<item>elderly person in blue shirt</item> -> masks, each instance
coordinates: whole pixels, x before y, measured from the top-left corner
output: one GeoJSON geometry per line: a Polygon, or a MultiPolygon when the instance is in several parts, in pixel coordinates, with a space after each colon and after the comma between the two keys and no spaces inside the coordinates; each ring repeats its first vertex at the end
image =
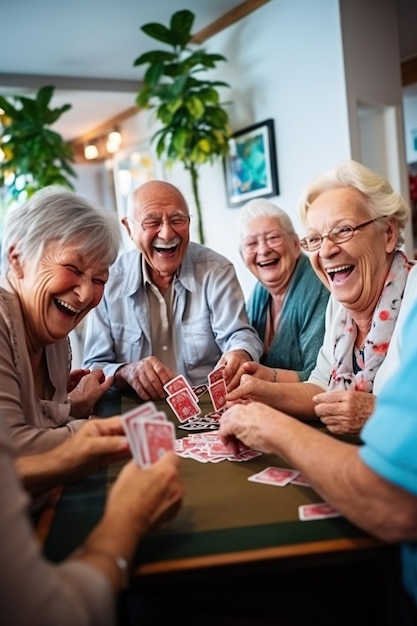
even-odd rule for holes
{"type": "Polygon", "coordinates": [[[104,297],[100,305],[88,319],[84,355],[84,366],[92,369],[101,367],[107,376],[114,375],[114,385],[119,388],[132,387],[142,400],[165,398],[163,386],[177,374],[183,374],[192,386],[206,383],[208,373],[218,365],[225,365],[224,380],[231,389],[238,383],[237,371],[244,362],[250,360],[259,361],[263,350],[262,342],[256,332],[248,323],[243,294],[232,263],[216,252],[189,240],[190,217],[186,201],[180,191],[170,183],[154,180],[146,183],[136,190],[129,215],[123,218],[122,222],[137,248],[120,256],[111,270],[104,297]]]}
{"type": "Polygon", "coordinates": [[[247,203],[242,209],[240,215],[240,252],[247,267],[258,280],[247,303],[247,310],[250,323],[254,326],[264,343],[264,353],[260,362],[266,367],[264,376],[267,381],[271,375],[266,368],[272,368],[274,379],[283,382],[297,382],[306,380],[315,366],[318,352],[323,342],[325,326],[325,313],[330,292],[314,272],[309,259],[302,251],[299,238],[287,213],[266,199],[255,199],[247,203]]]}
{"type": "MultiPolygon", "coordinates": [[[[417,307],[413,307],[403,327],[402,360],[398,370],[380,392],[372,415],[366,423],[361,433],[362,447],[339,440],[281,412],[258,402],[247,404],[235,404],[222,415],[220,434],[224,442],[233,450],[242,443],[263,452],[276,454],[301,473],[307,482],[329,503],[352,522],[387,542],[401,542],[404,585],[408,593],[404,599],[404,613],[410,611],[409,624],[417,623],[417,415],[415,392],[417,376],[417,307]]],[[[402,623],[398,606],[398,623],[402,623]]]]}

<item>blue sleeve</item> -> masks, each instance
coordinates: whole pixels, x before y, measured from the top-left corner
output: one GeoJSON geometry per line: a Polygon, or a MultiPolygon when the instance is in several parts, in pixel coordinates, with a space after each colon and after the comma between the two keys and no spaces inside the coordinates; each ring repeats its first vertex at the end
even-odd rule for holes
{"type": "Polygon", "coordinates": [[[402,364],[395,374],[387,383],[378,397],[374,413],[365,426],[361,434],[364,444],[361,448],[360,453],[361,458],[369,467],[389,481],[417,495],[417,403],[416,399],[417,381],[417,307],[409,315],[404,327],[404,334],[402,364]]]}

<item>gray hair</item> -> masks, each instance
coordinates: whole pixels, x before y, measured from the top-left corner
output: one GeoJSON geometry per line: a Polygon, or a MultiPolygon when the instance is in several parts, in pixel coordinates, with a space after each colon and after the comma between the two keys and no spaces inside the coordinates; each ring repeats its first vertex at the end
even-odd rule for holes
{"type": "Polygon", "coordinates": [[[288,233],[295,234],[294,226],[288,214],[282,209],[266,199],[255,199],[246,203],[241,210],[239,219],[240,223],[240,229],[241,235],[244,227],[252,220],[259,217],[274,217],[279,221],[283,229],[288,233]]]}
{"type": "Polygon", "coordinates": [[[343,161],[316,177],[301,194],[298,204],[300,218],[305,226],[307,214],[311,204],[319,195],[328,190],[349,187],[357,190],[363,198],[365,207],[373,218],[395,218],[398,228],[397,248],[404,244],[404,230],[410,215],[410,209],[405,199],[394,191],[387,179],[362,164],[352,160],[343,161]]]}
{"type": "Polygon", "coordinates": [[[120,228],[115,215],[96,206],[85,197],[60,186],[48,186],[37,192],[23,204],[15,206],[7,214],[3,230],[2,247],[2,269],[5,273],[8,268],[8,254],[12,245],[23,262],[39,259],[46,245],[53,240],[58,241],[63,245],[75,243],[81,255],[91,258],[92,262],[99,260],[110,266],[115,260],[119,250],[120,240],[120,228]]]}

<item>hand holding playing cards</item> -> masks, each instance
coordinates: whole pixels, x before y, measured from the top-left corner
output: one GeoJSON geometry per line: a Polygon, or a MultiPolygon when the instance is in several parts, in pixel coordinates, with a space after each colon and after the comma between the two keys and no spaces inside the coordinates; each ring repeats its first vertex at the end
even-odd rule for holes
{"type": "Polygon", "coordinates": [[[140,469],[133,460],[125,466],[120,473],[108,496],[103,517],[87,538],[82,547],[72,557],[85,562],[101,571],[116,591],[127,584],[126,574],[119,564],[124,562],[128,564],[132,561],[138,545],[152,527],[174,516],[180,508],[184,492],[184,488],[179,476],[179,459],[173,452],[169,452],[147,469],[140,469]]]}
{"type": "Polygon", "coordinates": [[[115,382],[118,387],[123,387],[127,384],[131,386],[142,400],[155,400],[165,398],[166,394],[163,385],[170,381],[176,375],[168,368],[155,356],[152,356],[135,363],[126,364],[118,369],[115,374],[115,382]]]}
{"type": "Polygon", "coordinates": [[[16,461],[18,472],[26,487],[32,493],[84,476],[111,463],[131,457],[130,450],[124,431],[120,417],[113,417],[104,419],[90,419],[72,436],[59,445],[46,452],[29,456],[18,457],[16,461]]]}
{"type": "Polygon", "coordinates": [[[247,362],[252,363],[249,353],[242,349],[235,350],[232,350],[223,354],[216,367],[224,366],[223,376],[226,386],[229,390],[233,389],[239,385],[241,374],[239,373],[242,365],[247,362]]]}
{"type": "Polygon", "coordinates": [[[126,517],[127,521],[135,527],[138,532],[137,540],[141,538],[151,528],[173,517],[179,511],[184,493],[184,487],[179,474],[179,457],[171,451],[166,453],[151,465],[146,468],[139,468],[133,460],[124,467],[110,493],[108,503],[106,508],[113,509],[116,515],[126,517]]]}
{"type": "Polygon", "coordinates": [[[89,370],[75,370],[71,372],[68,380],[67,387],[69,391],[68,396],[71,401],[71,416],[77,418],[87,418],[93,413],[95,404],[110,388],[113,383],[113,376],[106,377],[101,369],[91,371],[89,370]]]}
{"type": "Polygon", "coordinates": [[[373,394],[367,392],[344,390],[342,391],[331,391],[318,394],[312,399],[318,404],[315,407],[315,413],[327,427],[329,431],[335,434],[357,434],[362,428],[364,424],[373,412],[376,398],[373,394]]]}
{"type": "MultiPolygon", "coordinates": [[[[263,402],[273,406],[277,396],[276,397],[277,384],[272,382],[266,381],[251,374],[244,373],[240,380],[240,384],[234,389],[228,392],[226,396],[227,405],[236,402],[242,403],[254,401],[263,402]]],[[[251,363],[244,364],[246,366],[259,365],[251,362],[251,363]]]]}

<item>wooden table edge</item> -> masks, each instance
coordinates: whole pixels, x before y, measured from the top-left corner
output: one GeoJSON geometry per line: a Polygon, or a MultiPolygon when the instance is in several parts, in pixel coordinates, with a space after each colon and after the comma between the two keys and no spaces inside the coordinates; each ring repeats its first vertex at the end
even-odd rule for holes
{"type": "Polygon", "coordinates": [[[387,545],[372,536],[352,539],[346,538],[298,544],[251,550],[203,556],[142,564],[134,568],[132,575],[139,576],[191,569],[195,569],[251,562],[286,558],[299,556],[303,557],[317,554],[343,552],[353,550],[362,550],[370,548],[376,548],[387,545]]]}

